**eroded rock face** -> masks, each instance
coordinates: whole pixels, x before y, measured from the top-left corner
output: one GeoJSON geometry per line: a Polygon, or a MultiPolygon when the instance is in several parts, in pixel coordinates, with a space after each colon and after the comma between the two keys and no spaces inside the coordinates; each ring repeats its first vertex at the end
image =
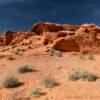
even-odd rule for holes
{"type": "Polygon", "coordinates": [[[96,24],[84,24],[80,26],[78,25],[59,24],[43,22],[39,22],[35,24],[34,24],[32,28],[32,30],[25,32],[18,32],[6,31],[0,38],[0,45],[6,45],[6,46],[15,44],[26,45],[33,45],[35,47],[43,46],[47,45],[51,45],[52,48],[62,51],[67,52],[73,52],[71,51],[79,52],[84,51],[86,49],[90,51],[100,51],[100,27],[95,25],[96,24]]]}
{"type": "Polygon", "coordinates": [[[57,37],[57,33],[55,32],[43,32],[43,35],[41,37],[42,43],[45,45],[52,44],[54,40],[55,40],[59,37],[57,37]]]}
{"type": "Polygon", "coordinates": [[[75,34],[75,32],[73,31],[60,31],[56,32],[43,32],[42,35],[42,42],[44,45],[51,44],[56,40],[62,37],[69,37],[75,34]]]}
{"type": "Polygon", "coordinates": [[[69,31],[75,31],[80,28],[80,25],[75,25],[63,24],[63,28],[66,32],[66,30],[69,31]]]}
{"type": "MultiPolygon", "coordinates": [[[[30,39],[28,38],[34,36],[34,33],[32,32],[17,32],[7,31],[5,32],[4,32],[2,36],[0,38],[0,45],[2,45],[2,46],[4,45],[8,46],[6,45],[11,45],[16,44],[22,42],[24,39],[30,39]]],[[[28,41],[29,40],[27,40],[27,41],[28,41]]]]}
{"type": "Polygon", "coordinates": [[[58,50],[65,52],[79,52],[80,50],[79,46],[76,42],[75,39],[67,38],[62,37],[58,39],[54,42],[54,43],[52,48],[58,50]]]}
{"type": "Polygon", "coordinates": [[[95,45],[99,43],[97,42],[100,42],[99,38],[98,40],[97,38],[97,34],[100,34],[99,32],[100,30],[97,31],[98,27],[96,25],[92,24],[85,24],[81,26],[76,32],[76,40],[80,46],[81,45],[88,46],[92,48],[93,46],[97,46],[95,45]]]}
{"type": "Polygon", "coordinates": [[[0,39],[0,46],[3,46],[4,44],[4,36],[1,36],[0,39]]]}
{"type": "Polygon", "coordinates": [[[63,26],[59,24],[51,23],[37,22],[39,23],[34,24],[31,31],[37,33],[35,34],[39,35],[43,32],[45,31],[52,32],[56,32],[64,30],[63,26]]]}
{"type": "Polygon", "coordinates": [[[69,31],[75,31],[80,27],[78,25],[74,25],[62,24],[64,25],[53,23],[41,22],[37,22],[39,23],[34,24],[31,31],[34,32],[38,35],[39,35],[45,31],[45,32],[49,31],[47,32],[53,32],[66,31],[66,30],[69,31]]]}
{"type": "Polygon", "coordinates": [[[28,39],[33,36],[34,36],[34,33],[32,32],[17,32],[13,34],[13,38],[12,43],[19,43],[23,41],[24,39],[28,39]]]}
{"type": "Polygon", "coordinates": [[[81,52],[85,50],[94,51],[94,48],[96,51],[96,48],[100,48],[100,40],[99,38],[100,34],[99,36],[100,32],[100,28],[97,28],[99,27],[93,24],[82,24],[84,25],[80,26],[80,28],[75,31],[70,31],[58,32],[58,36],[60,37],[64,37],[66,38],[61,38],[57,39],[53,45],[53,48],[57,49],[57,50],[69,52],[74,51],[79,51],[81,52]]]}
{"type": "Polygon", "coordinates": [[[4,43],[5,45],[9,45],[11,42],[13,38],[13,33],[15,33],[11,31],[7,31],[3,33],[4,39],[4,43]]]}

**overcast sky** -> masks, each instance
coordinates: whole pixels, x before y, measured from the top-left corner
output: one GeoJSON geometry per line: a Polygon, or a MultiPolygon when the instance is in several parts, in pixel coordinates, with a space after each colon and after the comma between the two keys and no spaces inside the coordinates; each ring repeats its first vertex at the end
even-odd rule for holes
{"type": "Polygon", "coordinates": [[[100,0],[0,0],[0,33],[7,29],[16,30],[25,30],[30,29],[33,23],[39,21],[46,21],[62,23],[80,24],[88,22],[91,22],[100,25],[100,0]]]}

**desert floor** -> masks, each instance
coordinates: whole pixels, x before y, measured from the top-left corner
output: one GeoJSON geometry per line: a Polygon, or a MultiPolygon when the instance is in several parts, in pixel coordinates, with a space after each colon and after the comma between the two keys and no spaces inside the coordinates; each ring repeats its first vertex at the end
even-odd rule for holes
{"type": "Polygon", "coordinates": [[[62,57],[55,56],[51,56],[46,52],[45,51],[43,47],[39,48],[33,49],[27,49],[19,54],[20,55],[15,55],[13,51],[15,50],[13,50],[1,51],[0,54],[2,55],[6,55],[5,57],[1,57],[0,60],[0,100],[100,100],[100,79],[96,79],[98,80],[92,82],[88,81],[79,80],[75,81],[72,81],[68,79],[68,73],[71,71],[84,70],[92,73],[98,76],[100,76],[100,55],[96,54],[92,56],[94,56],[94,59],[92,60],[86,58],[84,59],[81,58],[79,53],[74,53],[72,52],[68,53],[64,53],[63,52],[62,57]],[[19,81],[23,83],[21,86],[14,88],[6,88],[2,85],[3,79],[5,76],[9,76],[7,75],[12,75],[16,76],[19,80],[19,81]],[[52,88],[45,88],[42,83],[43,78],[48,76],[52,77],[57,81],[58,85],[52,88]],[[18,73],[17,70],[20,66],[24,66],[22,65],[29,65],[35,71],[22,74],[23,73],[18,73]],[[30,94],[30,89],[32,88],[41,88],[41,89],[44,94],[38,97],[36,97],[30,94]],[[8,56],[12,56],[16,59],[12,60],[8,60],[7,58],[8,56]]]}

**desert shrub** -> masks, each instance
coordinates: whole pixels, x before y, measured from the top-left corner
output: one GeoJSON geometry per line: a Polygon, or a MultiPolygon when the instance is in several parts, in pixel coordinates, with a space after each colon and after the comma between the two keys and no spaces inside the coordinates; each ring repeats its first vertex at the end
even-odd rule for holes
{"type": "Polygon", "coordinates": [[[60,51],[55,50],[54,54],[59,57],[62,57],[62,52],[60,51]]]}
{"type": "Polygon", "coordinates": [[[30,67],[29,69],[29,65],[26,65],[22,66],[18,68],[18,72],[21,73],[32,72],[33,71],[30,67]]]}
{"type": "Polygon", "coordinates": [[[95,60],[94,55],[91,53],[88,54],[88,59],[91,60],[95,60]]]}
{"type": "Polygon", "coordinates": [[[41,89],[39,88],[32,88],[30,91],[31,94],[35,96],[41,96],[41,89]]]}
{"type": "Polygon", "coordinates": [[[81,54],[86,55],[91,52],[88,50],[83,50],[81,53],[81,54]]]}
{"type": "Polygon", "coordinates": [[[93,74],[86,71],[76,71],[74,72],[70,72],[69,75],[69,80],[76,81],[76,80],[81,79],[87,81],[85,80],[90,81],[95,81],[97,78],[98,77],[93,74]]]}
{"type": "Polygon", "coordinates": [[[80,58],[86,60],[87,59],[91,60],[95,60],[93,53],[89,51],[85,51],[80,54],[80,58]]]}
{"type": "Polygon", "coordinates": [[[55,81],[56,80],[50,77],[46,77],[42,80],[44,81],[42,82],[45,87],[48,88],[53,88],[56,84],[57,86],[57,82],[55,81]]]}
{"type": "Polygon", "coordinates": [[[13,88],[19,86],[20,82],[18,80],[15,76],[8,76],[4,78],[3,82],[3,86],[7,88],[13,88]]]}
{"type": "Polygon", "coordinates": [[[62,56],[62,52],[54,49],[50,49],[48,53],[50,56],[56,56],[61,57],[62,56]]]}
{"type": "Polygon", "coordinates": [[[85,71],[80,71],[80,73],[79,74],[82,80],[93,81],[95,81],[97,78],[98,77],[93,74],[85,71]]]}
{"type": "Polygon", "coordinates": [[[69,80],[75,81],[79,79],[80,79],[79,72],[77,71],[73,72],[70,72],[68,76],[69,80]]]}
{"type": "Polygon", "coordinates": [[[48,53],[50,56],[54,56],[54,50],[52,49],[51,48],[48,52],[48,53]]]}
{"type": "Polygon", "coordinates": [[[21,49],[19,48],[18,47],[15,51],[15,55],[18,55],[20,53],[21,49]]]}

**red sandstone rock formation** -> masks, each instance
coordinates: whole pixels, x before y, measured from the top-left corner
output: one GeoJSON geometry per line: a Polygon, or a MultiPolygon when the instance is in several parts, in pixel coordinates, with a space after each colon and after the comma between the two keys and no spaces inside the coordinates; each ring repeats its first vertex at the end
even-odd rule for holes
{"type": "Polygon", "coordinates": [[[97,37],[97,34],[100,34],[100,29],[98,28],[99,27],[93,24],[83,24],[76,32],[76,38],[75,38],[78,44],[79,44],[81,49],[84,49],[86,46],[86,48],[90,48],[93,49],[95,47],[100,48],[100,46],[98,45],[100,41],[97,37]]]}
{"type": "Polygon", "coordinates": [[[67,37],[65,38],[61,38],[54,42],[56,43],[53,44],[53,48],[54,48],[58,50],[65,51],[81,51],[81,52],[85,50],[94,51],[94,48],[100,48],[99,43],[100,45],[100,41],[99,38],[97,38],[100,33],[100,28],[97,28],[99,27],[93,24],[85,24],[81,26],[79,26],[81,27],[74,32],[69,31],[69,32],[68,34],[66,30],[65,33],[59,33],[60,37],[62,35],[63,37],[67,37]]]}
{"type": "Polygon", "coordinates": [[[40,34],[45,31],[54,32],[56,32],[64,30],[63,25],[53,23],[49,23],[39,22],[35,24],[34,24],[31,31],[34,32],[39,35],[40,34]]]}
{"type": "Polygon", "coordinates": [[[3,33],[4,39],[4,43],[5,45],[9,45],[11,42],[13,37],[13,33],[15,33],[11,31],[7,31],[3,33]]]}
{"type": "Polygon", "coordinates": [[[74,51],[75,52],[79,52],[80,50],[79,46],[76,42],[75,39],[71,38],[66,38],[62,37],[58,39],[54,42],[54,43],[52,48],[58,50],[65,52],[70,52],[74,51]]]}
{"type": "Polygon", "coordinates": [[[44,22],[40,22],[35,24],[34,24],[31,31],[25,32],[18,32],[6,31],[0,38],[0,45],[9,45],[18,44],[25,45],[32,44],[34,46],[39,45],[37,46],[44,45],[52,45],[52,48],[54,48],[58,50],[68,52],[75,51],[84,51],[86,49],[94,51],[94,49],[98,50],[99,52],[100,48],[100,27],[95,25],[96,24],[84,24],[80,26],[78,25],[70,25],[66,24],[60,25],[62,24],[48,23],[44,22]]]}
{"type": "Polygon", "coordinates": [[[0,39],[0,46],[3,46],[4,44],[4,36],[1,36],[0,39]]]}
{"type": "Polygon", "coordinates": [[[16,32],[13,34],[13,38],[11,44],[14,44],[22,42],[24,39],[30,39],[28,38],[34,36],[34,33],[32,32],[16,32]]]}
{"type": "Polygon", "coordinates": [[[75,30],[79,29],[80,25],[75,25],[63,24],[63,26],[64,30],[71,31],[77,31],[75,30]]]}

